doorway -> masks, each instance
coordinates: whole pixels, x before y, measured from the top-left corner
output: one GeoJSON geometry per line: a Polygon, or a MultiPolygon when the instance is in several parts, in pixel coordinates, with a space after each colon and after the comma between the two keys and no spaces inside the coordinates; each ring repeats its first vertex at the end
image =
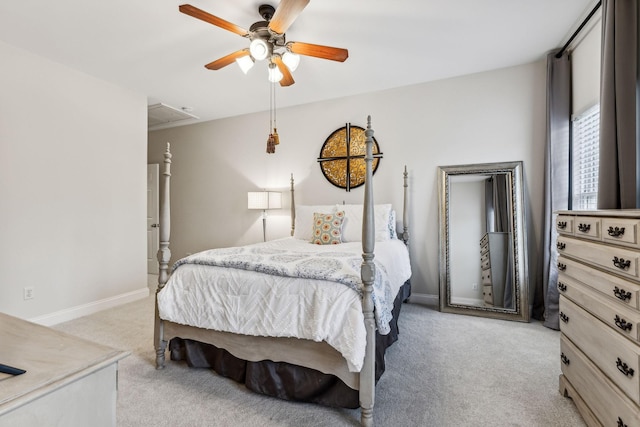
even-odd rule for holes
{"type": "Polygon", "coordinates": [[[147,167],[147,258],[148,274],[158,275],[159,271],[159,264],[157,258],[157,253],[159,249],[159,164],[148,164],[147,167]]]}

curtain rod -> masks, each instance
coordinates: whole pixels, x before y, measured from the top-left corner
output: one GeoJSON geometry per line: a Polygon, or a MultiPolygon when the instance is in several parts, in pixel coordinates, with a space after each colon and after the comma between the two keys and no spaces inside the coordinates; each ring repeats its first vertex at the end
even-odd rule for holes
{"type": "Polygon", "coordinates": [[[599,0],[597,4],[569,39],[561,49],[555,56],[556,58],[560,58],[564,52],[575,38],[596,12],[601,6],[603,0],[599,0]]]}

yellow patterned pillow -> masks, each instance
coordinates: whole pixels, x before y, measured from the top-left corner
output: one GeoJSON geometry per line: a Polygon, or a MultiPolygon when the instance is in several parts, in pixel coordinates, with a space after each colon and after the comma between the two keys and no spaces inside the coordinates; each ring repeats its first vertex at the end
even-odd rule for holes
{"type": "Polygon", "coordinates": [[[327,244],[338,244],[342,243],[341,237],[342,235],[341,230],[345,212],[341,211],[332,214],[318,213],[314,213],[313,231],[311,243],[322,245],[327,244]]]}

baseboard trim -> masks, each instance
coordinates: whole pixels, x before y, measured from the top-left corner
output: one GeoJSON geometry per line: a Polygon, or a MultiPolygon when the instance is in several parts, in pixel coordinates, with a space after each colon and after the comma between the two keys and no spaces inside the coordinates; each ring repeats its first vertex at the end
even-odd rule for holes
{"type": "Polygon", "coordinates": [[[51,326],[68,321],[104,310],[148,297],[150,293],[148,286],[137,290],[96,301],[44,315],[29,319],[29,321],[46,326],[51,326]]]}
{"type": "Polygon", "coordinates": [[[439,295],[428,294],[424,294],[412,292],[408,302],[419,304],[430,306],[439,307],[439,295]]]}

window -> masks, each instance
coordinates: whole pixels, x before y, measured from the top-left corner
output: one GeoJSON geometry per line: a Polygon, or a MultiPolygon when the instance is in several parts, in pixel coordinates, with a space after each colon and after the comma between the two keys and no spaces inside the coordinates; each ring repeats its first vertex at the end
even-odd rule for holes
{"type": "Polygon", "coordinates": [[[595,105],[579,115],[574,117],[572,121],[572,163],[571,167],[572,189],[572,210],[593,210],[597,208],[599,146],[599,105],[595,105]]]}

